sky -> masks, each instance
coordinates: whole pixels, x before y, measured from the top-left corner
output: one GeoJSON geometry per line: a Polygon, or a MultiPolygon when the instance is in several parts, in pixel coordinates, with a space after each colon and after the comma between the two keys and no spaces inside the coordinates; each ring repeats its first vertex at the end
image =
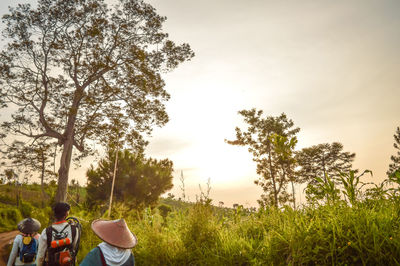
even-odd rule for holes
{"type": "MultiPolygon", "coordinates": [[[[390,155],[395,154],[393,134],[400,123],[400,70],[399,66],[400,58],[400,1],[394,0],[311,1],[227,0],[149,0],[159,14],[168,18],[163,28],[176,43],[189,43],[196,54],[192,60],[184,63],[172,72],[164,75],[167,90],[171,95],[170,101],[166,104],[170,122],[162,128],[154,128],[146,154],[155,158],[168,158],[174,162],[174,188],[170,191],[178,197],[182,194],[179,177],[184,173],[186,193],[192,201],[200,194],[199,184],[205,192],[208,179],[211,186],[210,195],[216,205],[221,201],[227,206],[237,203],[247,206],[256,206],[262,192],[253,182],[257,177],[255,163],[245,147],[230,146],[223,139],[234,139],[236,126],[245,127],[237,111],[253,108],[263,110],[265,115],[277,116],[283,112],[300,128],[297,149],[323,143],[342,142],[344,150],[356,153],[354,168],[372,170],[373,176],[364,180],[381,183],[390,162],[390,155]]],[[[86,161],[80,169],[72,170],[71,175],[85,183],[84,173],[91,161],[86,161]]],[[[15,5],[13,0],[1,0],[0,12],[5,14],[7,5],[15,5]]]]}

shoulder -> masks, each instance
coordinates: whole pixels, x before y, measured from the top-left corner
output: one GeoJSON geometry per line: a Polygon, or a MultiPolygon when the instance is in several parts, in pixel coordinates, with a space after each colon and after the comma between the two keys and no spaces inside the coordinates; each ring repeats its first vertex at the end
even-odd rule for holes
{"type": "Polygon", "coordinates": [[[41,233],[39,238],[42,239],[47,239],[47,232],[46,234],[47,228],[44,228],[42,232],[43,233],[41,233]]]}
{"type": "Polygon", "coordinates": [[[101,260],[99,250],[97,247],[95,247],[88,253],[79,265],[82,266],[103,265],[101,263],[101,260]]]}

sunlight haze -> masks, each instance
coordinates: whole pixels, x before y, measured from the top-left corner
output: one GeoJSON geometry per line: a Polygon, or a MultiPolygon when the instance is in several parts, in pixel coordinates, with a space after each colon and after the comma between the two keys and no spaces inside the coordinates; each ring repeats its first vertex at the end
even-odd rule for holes
{"type": "MultiPolygon", "coordinates": [[[[263,190],[252,182],[257,179],[256,166],[246,147],[230,146],[224,139],[235,139],[235,126],[245,127],[237,111],[254,108],[261,109],[266,116],[275,116],[284,112],[300,128],[297,149],[323,143],[342,142],[345,151],[356,152],[353,168],[373,170],[373,177],[364,180],[379,183],[385,178],[391,155],[395,153],[393,146],[395,129],[400,125],[400,65],[400,2],[395,0],[373,1],[283,1],[205,0],[201,1],[185,0],[152,0],[147,2],[153,5],[159,14],[168,18],[163,28],[176,43],[189,43],[196,55],[192,60],[184,63],[170,73],[164,75],[167,90],[172,96],[166,104],[170,120],[163,128],[154,128],[145,155],[160,159],[168,158],[174,162],[174,187],[170,192],[177,197],[181,197],[180,182],[181,170],[185,179],[186,193],[193,202],[200,193],[199,185],[206,191],[206,183],[210,178],[212,203],[224,202],[229,208],[235,203],[257,207],[257,201],[263,190]]],[[[94,161],[87,159],[79,169],[71,170],[70,179],[77,178],[82,185],[86,183],[86,168],[94,161]]],[[[29,1],[2,0],[0,6],[2,15],[7,13],[7,6],[29,1]]]]}

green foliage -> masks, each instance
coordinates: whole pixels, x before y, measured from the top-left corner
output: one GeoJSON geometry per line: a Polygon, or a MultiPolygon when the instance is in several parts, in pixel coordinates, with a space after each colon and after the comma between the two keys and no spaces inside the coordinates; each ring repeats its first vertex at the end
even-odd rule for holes
{"type": "Polygon", "coordinates": [[[387,172],[387,175],[390,176],[396,175],[396,171],[400,171],[400,127],[397,127],[396,133],[395,133],[394,137],[395,141],[393,145],[396,150],[396,155],[392,155],[390,159],[391,159],[392,162],[390,163],[389,168],[387,172]]]}
{"type": "Polygon", "coordinates": [[[314,177],[323,177],[326,175],[335,180],[339,178],[339,173],[348,172],[350,171],[355,157],[355,153],[345,152],[343,150],[343,145],[338,142],[334,142],[331,144],[327,143],[315,145],[296,152],[296,160],[301,168],[296,172],[300,180],[310,183],[315,182],[314,177]]]}
{"type": "MultiPolygon", "coordinates": [[[[168,190],[172,188],[172,178],[173,166],[172,161],[167,159],[163,160],[158,160],[150,158],[146,159],[143,155],[131,153],[129,150],[119,151],[113,200],[119,202],[125,202],[125,204],[133,208],[139,209],[156,204],[160,195],[168,190]]],[[[109,150],[107,157],[99,162],[98,167],[89,169],[87,173],[88,178],[87,193],[87,200],[89,204],[93,206],[107,203],[110,195],[114,169],[115,157],[114,151],[109,150]]]]}
{"type": "Polygon", "coordinates": [[[22,220],[22,216],[19,210],[13,207],[6,206],[4,205],[0,205],[0,232],[15,230],[16,228],[17,223],[21,220],[22,220]]]}
{"type": "MultiPolygon", "coordinates": [[[[138,236],[138,244],[133,250],[137,265],[347,265],[397,265],[400,261],[400,204],[393,200],[385,199],[361,202],[359,197],[356,204],[350,206],[339,200],[328,205],[305,206],[295,210],[288,206],[280,209],[273,207],[262,208],[256,211],[239,206],[235,209],[218,208],[204,202],[187,205],[180,209],[177,204],[172,207],[147,208],[138,213],[126,205],[119,203],[116,212],[127,221],[129,228],[138,236]],[[160,209],[168,209],[168,215],[162,217],[160,209]]],[[[98,211],[89,211],[83,208],[73,207],[70,214],[81,221],[83,229],[78,262],[101,241],[90,229],[91,221],[102,217],[98,211]]],[[[14,230],[22,217],[17,207],[0,206],[0,229],[14,230]]],[[[43,209],[33,208],[31,215],[42,223],[42,229],[46,226],[45,218],[50,207],[43,209]]],[[[166,202],[161,206],[169,206],[166,202]]]]}
{"type": "Polygon", "coordinates": [[[25,181],[30,180],[36,175],[36,176],[40,177],[42,188],[46,179],[53,179],[56,177],[56,173],[52,170],[54,167],[54,158],[56,154],[54,147],[55,147],[56,143],[49,144],[45,138],[44,140],[35,142],[29,145],[22,141],[15,140],[2,151],[0,151],[4,156],[9,165],[14,169],[22,176],[25,181]]]}
{"type": "Polygon", "coordinates": [[[343,193],[346,197],[349,202],[350,203],[354,205],[357,201],[361,194],[361,190],[364,185],[366,185],[366,183],[360,182],[360,178],[366,173],[370,173],[372,176],[372,171],[368,170],[365,170],[362,174],[358,175],[355,174],[356,172],[352,170],[347,173],[340,173],[339,177],[342,184],[344,188],[343,193]],[[360,184],[362,185],[358,187],[359,183],[360,184]]]}
{"type": "Polygon", "coordinates": [[[169,206],[165,204],[159,204],[161,205],[157,205],[159,206],[157,207],[159,211],[161,216],[165,219],[166,219],[168,215],[172,210],[173,209],[169,206]]]}
{"type": "Polygon", "coordinates": [[[27,218],[32,216],[31,215],[33,208],[32,204],[29,203],[21,200],[18,207],[20,211],[23,218],[27,218]]]}
{"type": "Polygon", "coordinates": [[[253,154],[253,159],[257,164],[257,173],[260,177],[254,182],[263,188],[264,192],[260,204],[274,205],[277,206],[288,201],[289,196],[285,190],[290,179],[294,180],[294,176],[289,177],[293,167],[292,158],[292,150],[296,142],[295,135],[299,132],[300,128],[293,128],[295,123],[283,113],[279,116],[275,117],[271,116],[264,118],[262,110],[251,109],[239,111],[239,114],[243,116],[244,121],[248,126],[247,130],[243,130],[238,127],[235,128],[236,134],[236,139],[231,141],[227,140],[227,143],[233,145],[248,146],[248,151],[253,154]]]}
{"type": "Polygon", "coordinates": [[[294,210],[288,207],[283,210],[272,208],[262,209],[254,213],[241,211],[236,222],[234,218],[234,210],[220,217],[209,205],[197,204],[190,208],[188,212],[173,211],[169,215],[166,223],[155,213],[149,212],[140,220],[132,223],[132,230],[138,235],[139,245],[133,249],[138,265],[217,265],[342,265],[356,265],[396,264],[400,258],[400,229],[397,225],[399,221],[399,206],[389,201],[381,201],[372,206],[360,204],[356,207],[352,207],[339,203],[325,206],[305,208],[301,210],[294,210]]]}
{"type": "Polygon", "coordinates": [[[340,197],[339,195],[340,191],[337,187],[335,183],[329,176],[325,176],[325,178],[324,179],[320,177],[315,177],[314,182],[315,183],[309,183],[307,186],[306,191],[306,195],[307,201],[312,203],[316,203],[321,200],[326,199],[327,204],[331,204],[337,201],[340,197]]]}
{"type": "Polygon", "coordinates": [[[399,196],[400,192],[400,168],[389,175],[389,177],[388,182],[396,185],[397,186],[389,189],[393,194],[395,196],[399,196]]]}
{"type": "Polygon", "coordinates": [[[119,135],[119,141],[141,151],[147,143],[142,135],[151,133],[153,126],[162,126],[169,121],[164,104],[169,98],[161,73],[172,71],[180,64],[195,56],[188,44],[177,45],[169,39],[162,26],[167,18],[157,14],[155,8],[143,1],[125,0],[114,1],[111,7],[105,0],[83,1],[38,0],[37,5],[21,4],[9,9],[9,13],[2,16],[5,26],[3,34],[7,44],[0,54],[0,108],[8,108],[11,113],[10,120],[1,124],[1,137],[18,135],[30,139],[32,143],[41,141],[51,143],[50,139],[61,145],[56,201],[65,201],[68,183],[68,172],[72,158],[78,160],[94,152],[89,143],[98,143],[103,146],[110,141],[111,136],[119,135]],[[80,154],[73,154],[73,148],[80,154]]]}

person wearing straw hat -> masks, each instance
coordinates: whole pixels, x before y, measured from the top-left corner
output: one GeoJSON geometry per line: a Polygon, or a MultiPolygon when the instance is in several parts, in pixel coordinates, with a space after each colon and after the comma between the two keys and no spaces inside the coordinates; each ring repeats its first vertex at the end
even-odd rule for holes
{"type": "Polygon", "coordinates": [[[103,242],[89,252],[80,264],[80,266],[132,266],[135,264],[134,257],[131,250],[137,243],[137,238],[129,229],[124,219],[114,220],[107,220],[99,219],[92,222],[91,227],[93,231],[103,242]]]}
{"type": "Polygon", "coordinates": [[[18,265],[36,265],[36,252],[38,248],[38,242],[39,236],[38,232],[41,226],[40,222],[38,220],[31,218],[26,218],[18,223],[18,229],[21,233],[16,236],[14,240],[13,245],[8,261],[7,266],[18,265]],[[21,253],[26,250],[30,250],[32,252],[27,252],[21,256],[21,253]],[[23,247],[26,246],[26,248],[23,247]]]}

